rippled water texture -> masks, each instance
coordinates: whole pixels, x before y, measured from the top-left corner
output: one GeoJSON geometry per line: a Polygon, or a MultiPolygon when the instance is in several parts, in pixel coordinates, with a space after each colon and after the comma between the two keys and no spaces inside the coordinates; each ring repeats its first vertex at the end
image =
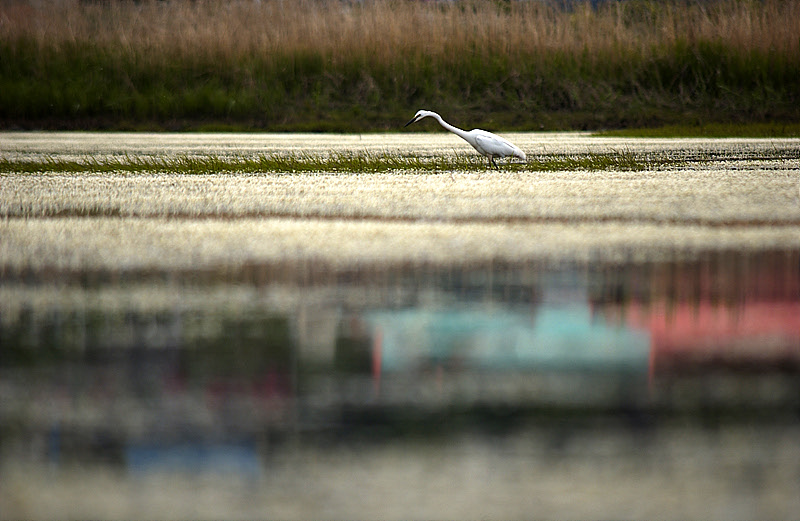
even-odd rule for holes
{"type": "MultiPolygon", "coordinates": [[[[681,159],[638,171],[534,171],[516,167],[484,172],[259,174],[0,173],[0,518],[543,518],[652,518],[753,519],[798,517],[800,498],[800,165],[780,153],[796,158],[800,140],[621,140],[577,134],[509,134],[534,163],[538,157],[628,151],[681,159]]],[[[0,135],[0,156],[13,160],[197,155],[252,157],[267,153],[473,154],[451,134],[340,135],[7,133],[0,135]]]]}

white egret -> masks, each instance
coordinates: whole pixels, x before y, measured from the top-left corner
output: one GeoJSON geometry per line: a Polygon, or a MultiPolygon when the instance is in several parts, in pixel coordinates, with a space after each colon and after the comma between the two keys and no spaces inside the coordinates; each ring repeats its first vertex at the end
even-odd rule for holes
{"type": "Polygon", "coordinates": [[[475,129],[468,131],[463,130],[448,123],[436,112],[425,110],[419,110],[415,115],[405,126],[407,126],[426,117],[431,117],[437,120],[441,126],[465,140],[482,155],[487,157],[494,166],[498,168],[494,158],[503,158],[511,156],[516,157],[526,162],[526,154],[516,146],[505,139],[490,132],[479,129],[475,129]]]}

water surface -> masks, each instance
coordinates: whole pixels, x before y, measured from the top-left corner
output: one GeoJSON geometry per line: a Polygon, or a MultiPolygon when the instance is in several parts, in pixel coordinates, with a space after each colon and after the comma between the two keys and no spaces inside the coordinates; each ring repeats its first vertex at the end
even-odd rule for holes
{"type": "MultiPolygon", "coordinates": [[[[797,147],[792,140],[606,140],[578,134],[513,136],[527,150],[558,149],[570,153],[626,147],[667,149],[687,157],[714,151],[714,162],[665,171],[458,174],[380,176],[310,175],[288,179],[270,174],[172,179],[169,175],[52,176],[4,175],[4,218],[0,228],[0,518],[104,517],[223,518],[635,518],[670,517],[714,519],[787,518],[799,512],[800,254],[798,166],[788,161],[758,162],[757,151],[772,146],[797,147]],[[119,212],[39,216],[14,209],[76,207],[85,202],[119,212]]],[[[311,136],[8,134],[1,153],[20,156],[197,153],[257,154],[262,150],[419,149],[426,153],[461,153],[446,136],[311,136]]]]}

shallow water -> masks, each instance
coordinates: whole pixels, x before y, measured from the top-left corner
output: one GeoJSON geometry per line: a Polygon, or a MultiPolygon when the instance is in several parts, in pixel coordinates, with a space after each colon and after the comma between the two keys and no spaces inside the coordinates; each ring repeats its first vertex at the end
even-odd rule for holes
{"type": "MultiPolygon", "coordinates": [[[[529,150],[560,147],[567,151],[621,147],[668,148],[686,156],[713,149],[725,168],[647,174],[671,180],[653,189],[646,207],[662,193],[678,220],[644,219],[629,178],[614,172],[552,174],[548,190],[529,193],[510,188],[504,198],[519,203],[520,223],[495,223],[498,205],[483,208],[489,217],[452,219],[449,204],[473,208],[483,200],[453,186],[450,174],[406,179],[386,197],[389,222],[356,216],[318,218],[229,215],[250,202],[236,175],[198,181],[222,189],[229,203],[220,215],[38,218],[7,215],[0,229],[0,518],[209,518],[688,518],[721,519],[792,518],[800,511],[800,239],[792,199],[800,168],[790,162],[759,164],[750,151],[773,145],[767,140],[608,140],[572,135],[514,135],[529,150]],[[739,202],[750,212],[735,225],[680,220],[700,211],[693,188],[710,176],[726,186],[753,190],[739,202]],[[631,214],[612,223],[597,222],[614,190],[629,190],[631,214]],[[442,189],[448,194],[422,205],[435,216],[417,221],[404,215],[419,191],[442,189]],[[548,200],[567,220],[531,219],[530,202],[548,200]],[[589,195],[580,200],[566,196],[578,178],[591,185],[589,195]],[[771,202],[756,189],[765,182],[776,195],[771,202]]],[[[3,154],[65,154],[260,153],[260,147],[322,151],[343,146],[395,150],[416,147],[438,153],[451,142],[428,136],[303,136],[12,134],[0,142],[3,154]]],[[[58,204],[66,192],[39,190],[24,176],[6,175],[1,189],[27,203],[58,204]]],[[[147,182],[129,192],[156,209],[187,202],[167,189],[148,197],[147,185],[164,178],[140,176],[147,182]]],[[[131,202],[106,184],[127,183],[126,178],[95,176],[94,197],[131,202]]],[[[316,186],[314,199],[346,185],[334,176],[316,186]]],[[[371,199],[357,194],[349,202],[354,206],[371,199]]],[[[70,187],[74,178],[50,180],[70,187]]],[[[498,195],[488,184],[486,199],[498,195]]]]}

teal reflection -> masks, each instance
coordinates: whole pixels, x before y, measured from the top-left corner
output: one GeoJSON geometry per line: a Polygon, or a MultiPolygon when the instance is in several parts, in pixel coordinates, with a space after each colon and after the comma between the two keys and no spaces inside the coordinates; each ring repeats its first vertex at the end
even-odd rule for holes
{"type": "Polygon", "coordinates": [[[474,369],[495,369],[625,371],[647,372],[651,338],[645,331],[608,323],[600,317],[594,317],[588,305],[576,303],[560,306],[539,306],[532,311],[504,309],[449,309],[437,310],[409,309],[371,313],[366,316],[373,338],[373,357],[380,360],[380,371],[400,371],[428,365],[441,365],[474,369]]]}

